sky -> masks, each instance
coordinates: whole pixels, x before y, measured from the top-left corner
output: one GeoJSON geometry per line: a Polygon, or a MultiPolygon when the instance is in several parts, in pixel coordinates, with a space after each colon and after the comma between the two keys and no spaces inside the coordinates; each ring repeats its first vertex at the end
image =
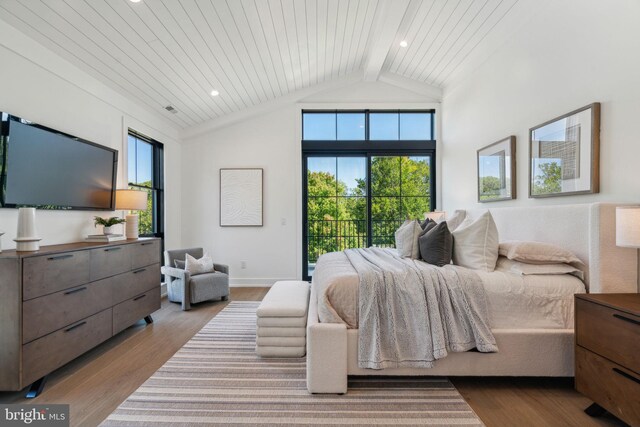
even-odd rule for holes
{"type": "MultiPolygon", "coordinates": [[[[306,113],[303,119],[303,138],[307,140],[365,140],[365,113],[306,113]]],[[[431,126],[430,113],[372,113],[370,115],[370,140],[416,140],[431,139],[431,126]]]]}
{"type": "Polygon", "coordinates": [[[152,180],[152,169],[153,159],[152,146],[149,144],[129,135],[128,158],[128,181],[134,183],[139,183],[152,180]]]}

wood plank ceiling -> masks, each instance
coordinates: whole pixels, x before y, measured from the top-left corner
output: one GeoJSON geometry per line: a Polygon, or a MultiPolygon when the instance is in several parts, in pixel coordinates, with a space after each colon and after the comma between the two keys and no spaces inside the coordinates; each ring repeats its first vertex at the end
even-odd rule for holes
{"type": "MultiPolygon", "coordinates": [[[[385,19],[383,6],[393,7],[393,0],[143,0],[137,3],[126,0],[0,0],[0,18],[118,91],[162,114],[181,128],[187,128],[282,96],[307,87],[336,80],[364,69],[385,19]],[[177,108],[178,114],[168,113],[164,108],[169,105],[177,108]],[[219,90],[220,96],[211,96],[211,90],[219,90]]],[[[383,71],[442,88],[470,54],[508,13],[518,0],[412,0],[402,4],[406,9],[392,45],[384,47],[383,71]],[[401,39],[408,42],[406,49],[399,46],[401,39]]]]}

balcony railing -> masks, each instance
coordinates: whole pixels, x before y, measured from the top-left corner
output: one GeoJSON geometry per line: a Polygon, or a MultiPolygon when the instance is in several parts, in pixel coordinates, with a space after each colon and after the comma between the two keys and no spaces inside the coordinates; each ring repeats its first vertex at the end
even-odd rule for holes
{"type": "MultiPolygon", "coordinates": [[[[307,233],[308,261],[310,265],[315,264],[320,255],[328,252],[339,251],[350,248],[367,247],[367,220],[309,220],[307,233]]],[[[379,247],[395,247],[394,233],[404,220],[398,220],[375,220],[371,222],[371,245],[379,247]]]]}

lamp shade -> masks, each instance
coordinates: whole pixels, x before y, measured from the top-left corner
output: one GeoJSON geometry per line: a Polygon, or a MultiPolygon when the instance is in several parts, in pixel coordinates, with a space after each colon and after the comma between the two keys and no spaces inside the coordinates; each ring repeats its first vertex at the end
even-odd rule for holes
{"type": "Polygon", "coordinates": [[[126,189],[116,190],[116,210],[147,210],[147,193],[144,191],[126,189]]]}
{"type": "Polygon", "coordinates": [[[424,215],[425,219],[431,219],[438,222],[443,220],[446,219],[446,212],[444,211],[433,211],[429,212],[425,212],[424,215]]]}
{"type": "Polygon", "coordinates": [[[631,206],[627,207],[616,207],[616,245],[620,247],[632,247],[636,248],[640,247],[640,206],[631,206]]]}

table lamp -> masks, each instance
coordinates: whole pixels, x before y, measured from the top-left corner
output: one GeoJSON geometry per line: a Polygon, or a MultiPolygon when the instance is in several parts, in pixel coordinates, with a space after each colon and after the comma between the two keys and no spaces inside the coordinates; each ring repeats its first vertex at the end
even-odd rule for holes
{"type": "Polygon", "coordinates": [[[437,222],[440,222],[446,219],[446,212],[444,211],[439,211],[435,210],[437,211],[425,212],[424,215],[425,219],[431,219],[437,222]]]}
{"type": "MultiPolygon", "coordinates": [[[[147,209],[147,193],[144,191],[125,189],[120,190],[116,190],[116,209],[121,210],[134,211],[147,209]]],[[[139,218],[137,213],[129,213],[126,217],[126,235],[127,239],[137,239],[139,236],[139,218]]]]}
{"type": "Polygon", "coordinates": [[[640,248],[640,206],[627,206],[623,207],[616,207],[616,246],[621,247],[640,248]]]}

